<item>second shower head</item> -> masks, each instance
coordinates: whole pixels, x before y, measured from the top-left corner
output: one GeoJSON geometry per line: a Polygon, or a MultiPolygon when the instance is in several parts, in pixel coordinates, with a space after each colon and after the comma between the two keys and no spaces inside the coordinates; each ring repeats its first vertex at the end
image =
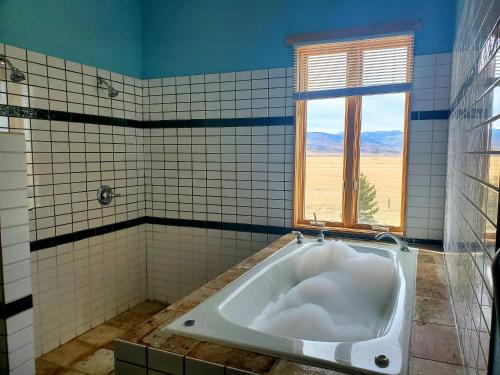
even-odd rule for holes
{"type": "Polygon", "coordinates": [[[103,85],[107,88],[109,97],[112,98],[116,97],[119,93],[119,91],[117,90],[109,83],[104,79],[103,78],[98,76],[97,79],[98,86],[99,85],[103,85]]]}
{"type": "Polygon", "coordinates": [[[0,54],[0,64],[5,65],[10,68],[11,72],[9,77],[12,82],[17,83],[21,82],[25,79],[25,75],[17,68],[16,68],[6,56],[2,54],[0,54]]]}

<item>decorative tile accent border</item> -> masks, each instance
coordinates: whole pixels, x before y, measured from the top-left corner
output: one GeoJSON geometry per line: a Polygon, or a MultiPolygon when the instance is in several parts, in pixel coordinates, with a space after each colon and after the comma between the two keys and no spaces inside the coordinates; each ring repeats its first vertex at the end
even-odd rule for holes
{"type": "Polygon", "coordinates": [[[30,244],[30,251],[32,252],[55,246],[61,245],[104,234],[120,230],[137,226],[145,223],[145,216],[140,218],[138,218],[120,222],[99,227],[70,233],[39,240],[31,241],[30,244]]]}
{"type": "MultiPolygon", "coordinates": [[[[32,108],[7,105],[0,105],[0,116],[58,121],[62,121],[83,123],[105,125],[112,125],[128,127],[149,128],[167,128],[171,127],[182,128],[196,128],[232,126],[252,126],[295,125],[295,116],[289,116],[258,117],[236,118],[196,119],[174,120],[146,120],[142,121],[95,115],[32,108]]],[[[449,110],[438,110],[434,111],[412,111],[410,114],[410,120],[435,120],[448,119],[450,114],[449,110]]]]}
{"type": "Polygon", "coordinates": [[[410,119],[413,120],[444,120],[449,119],[450,113],[450,111],[446,110],[437,110],[433,111],[414,111],[410,113],[410,119]]]}
{"type": "Polygon", "coordinates": [[[33,297],[30,293],[30,295],[24,297],[16,300],[7,304],[3,303],[0,304],[0,319],[6,319],[13,316],[18,314],[33,307],[33,297]]]}
{"type": "Polygon", "coordinates": [[[4,116],[20,118],[38,119],[56,121],[62,121],[84,123],[104,125],[112,125],[128,127],[142,127],[142,122],[137,120],[124,119],[120,118],[79,113],[60,111],[49,110],[33,108],[8,105],[0,105],[0,116],[4,116]]]}
{"type": "MultiPolygon", "coordinates": [[[[144,217],[138,218],[90,229],[30,242],[30,251],[33,252],[47,248],[61,245],[104,234],[144,224],[153,224],[169,226],[192,227],[196,228],[213,229],[254,233],[277,234],[286,234],[291,232],[295,228],[266,225],[250,224],[225,222],[194,220],[152,217],[148,216],[144,217]]],[[[346,238],[368,240],[373,240],[374,236],[370,234],[341,232],[330,231],[325,234],[334,238],[346,238]]],[[[442,245],[442,241],[435,240],[407,239],[413,244],[442,245]]],[[[304,234],[311,235],[316,235],[319,230],[309,229],[300,229],[304,234]]]]}

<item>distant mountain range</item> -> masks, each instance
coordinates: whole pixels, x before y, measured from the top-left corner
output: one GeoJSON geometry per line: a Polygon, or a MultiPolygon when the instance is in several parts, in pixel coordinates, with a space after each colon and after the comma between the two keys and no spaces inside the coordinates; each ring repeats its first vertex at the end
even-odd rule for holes
{"type": "MultiPolygon", "coordinates": [[[[396,155],[401,153],[404,137],[402,132],[398,131],[377,131],[373,132],[361,132],[361,152],[365,154],[380,155],[396,155]]],[[[307,152],[314,154],[341,154],[343,149],[344,137],[340,134],[335,134],[320,132],[307,132],[307,152]]],[[[500,151],[500,129],[493,129],[491,135],[491,150],[500,151]]]]}
{"type": "MultiPolygon", "coordinates": [[[[404,137],[402,132],[398,131],[377,131],[373,132],[361,132],[361,152],[366,154],[383,155],[395,155],[401,153],[404,137]]],[[[343,134],[333,134],[321,132],[307,132],[307,152],[317,154],[341,154],[343,149],[344,138],[343,134]]]]}

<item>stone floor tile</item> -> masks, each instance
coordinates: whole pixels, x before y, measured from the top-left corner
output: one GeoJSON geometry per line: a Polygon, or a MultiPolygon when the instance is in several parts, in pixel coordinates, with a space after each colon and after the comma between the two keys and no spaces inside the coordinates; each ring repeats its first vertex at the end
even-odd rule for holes
{"type": "Polygon", "coordinates": [[[75,362],[87,356],[92,353],[95,349],[95,347],[85,342],[75,339],[57,348],[41,357],[42,360],[54,363],[62,367],[68,367],[75,362]]]}
{"type": "Polygon", "coordinates": [[[123,334],[125,330],[107,325],[108,324],[102,324],[82,335],[78,337],[79,340],[90,344],[99,347],[101,347],[111,342],[116,338],[123,334]]]}
{"type": "Polygon", "coordinates": [[[412,357],[416,357],[436,361],[459,365],[462,364],[457,334],[455,327],[443,325],[414,322],[412,332],[410,353],[412,357]]]}
{"type": "Polygon", "coordinates": [[[146,320],[150,315],[145,314],[132,311],[127,311],[106,322],[106,326],[107,325],[127,331],[132,328],[146,320]]]}
{"type": "Polygon", "coordinates": [[[58,371],[63,369],[62,367],[55,363],[49,362],[41,358],[37,358],[35,362],[36,370],[37,375],[49,375],[56,374],[58,371]]]}
{"type": "Polygon", "coordinates": [[[450,300],[430,297],[415,296],[414,320],[416,320],[425,323],[430,323],[454,326],[455,323],[452,306],[450,300]]]}
{"type": "Polygon", "coordinates": [[[145,301],[131,308],[129,311],[134,313],[143,314],[146,318],[151,316],[165,308],[167,305],[162,303],[150,301],[145,301]]]}
{"type": "Polygon", "coordinates": [[[440,362],[427,360],[419,358],[412,357],[410,360],[410,370],[409,375],[464,375],[464,367],[440,362]]]}
{"type": "Polygon", "coordinates": [[[100,349],[96,351],[96,352],[84,359],[75,363],[71,368],[73,370],[79,371],[89,375],[106,375],[114,370],[114,352],[110,350],[104,349],[100,349]]]}
{"type": "Polygon", "coordinates": [[[269,374],[272,375],[305,375],[303,374],[312,375],[346,375],[334,370],[321,368],[307,365],[296,362],[281,359],[278,363],[272,370],[269,374]]]}
{"type": "Polygon", "coordinates": [[[267,373],[273,366],[276,361],[276,359],[272,357],[224,345],[207,342],[201,342],[188,352],[187,356],[209,362],[215,363],[256,373],[267,373]]]}

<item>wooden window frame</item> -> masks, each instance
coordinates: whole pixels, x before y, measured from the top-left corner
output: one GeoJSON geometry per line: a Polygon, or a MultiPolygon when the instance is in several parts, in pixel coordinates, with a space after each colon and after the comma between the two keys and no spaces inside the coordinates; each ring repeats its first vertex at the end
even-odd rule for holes
{"type": "MultiPolygon", "coordinates": [[[[346,97],[344,127],[344,154],[343,169],[344,185],[342,203],[342,223],[325,221],[324,227],[347,232],[370,233],[382,229],[401,234],[405,234],[406,222],[406,200],[408,129],[409,117],[409,99],[410,95],[407,91],[405,98],[404,132],[402,166],[402,188],[400,226],[389,226],[361,224],[357,223],[357,208],[358,200],[357,183],[359,176],[360,140],[362,96],[346,97]],[[352,181],[351,185],[345,181],[352,181]]],[[[293,223],[294,227],[303,228],[319,228],[312,221],[304,218],[305,204],[306,139],[307,121],[307,100],[298,100],[296,104],[295,143],[295,166],[293,223]]]]}

